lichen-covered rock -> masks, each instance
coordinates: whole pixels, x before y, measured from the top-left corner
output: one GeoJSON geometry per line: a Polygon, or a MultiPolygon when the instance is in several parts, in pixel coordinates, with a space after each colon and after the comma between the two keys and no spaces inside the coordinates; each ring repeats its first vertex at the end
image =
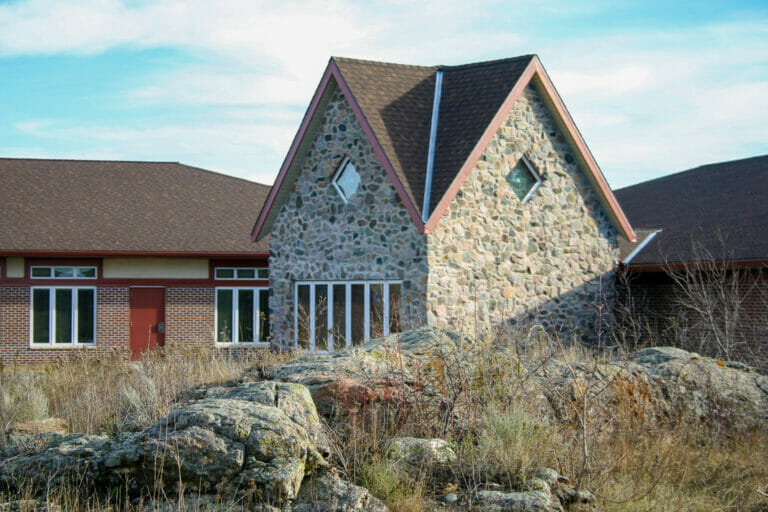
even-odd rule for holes
{"type": "Polygon", "coordinates": [[[477,493],[475,500],[475,504],[479,510],[490,512],[553,512],[562,510],[560,504],[554,502],[550,492],[538,491],[507,492],[482,490],[477,493]]]}
{"type": "Polygon", "coordinates": [[[439,370],[445,359],[454,357],[461,341],[458,335],[450,331],[442,331],[429,326],[417,329],[373,341],[363,345],[325,355],[313,355],[301,356],[269,371],[269,379],[298,383],[308,386],[317,408],[324,415],[352,412],[371,402],[403,401],[416,396],[416,390],[420,399],[437,397],[435,385],[441,377],[439,370]]]}
{"type": "Polygon", "coordinates": [[[664,395],[675,401],[677,406],[687,412],[690,416],[711,422],[720,422],[739,428],[751,429],[768,427],[768,376],[756,372],[743,365],[707,358],[695,353],[672,347],[654,347],[644,349],[635,354],[631,361],[643,366],[663,391],[664,395]]]}
{"type": "Polygon", "coordinates": [[[125,475],[136,485],[153,485],[159,481],[165,483],[166,491],[172,493],[179,483],[204,491],[249,489],[270,502],[280,504],[296,497],[304,477],[326,463],[321,450],[328,451],[327,440],[308,391],[303,385],[280,382],[247,382],[237,386],[213,388],[142,432],[121,434],[116,437],[48,434],[28,438],[9,452],[10,456],[0,461],[0,482],[9,488],[25,488],[31,483],[33,489],[42,490],[60,485],[74,478],[81,489],[94,489],[125,481],[125,475]]]}
{"type": "Polygon", "coordinates": [[[412,475],[426,475],[440,479],[452,476],[452,467],[456,462],[457,458],[455,452],[447,441],[440,439],[426,439],[407,437],[399,437],[391,440],[385,453],[385,457],[412,475]]]}
{"type": "Polygon", "coordinates": [[[80,434],[57,435],[37,438],[41,441],[37,446],[34,442],[37,436],[33,436],[32,442],[12,456],[0,460],[0,482],[4,487],[16,488],[24,486],[39,489],[67,484],[94,485],[104,477],[103,464],[105,453],[110,449],[110,439],[106,436],[93,436],[80,434]]]}
{"type": "Polygon", "coordinates": [[[30,500],[27,499],[23,500],[18,500],[2,503],[0,503],[0,512],[60,512],[61,508],[57,505],[52,503],[47,503],[42,501],[30,500]]]}
{"type": "Polygon", "coordinates": [[[326,463],[314,441],[325,438],[307,389],[297,384],[268,382],[252,382],[229,388],[212,389],[205,397],[180,408],[148,429],[119,443],[107,459],[106,466],[111,472],[124,472],[139,468],[149,482],[160,477],[170,488],[180,481],[207,489],[223,484],[233,488],[256,486],[269,500],[278,503],[295,497],[305,474],[326,463]]]}
{"type": "Polygon", "coordinates": [[[388,512],[387,507],[380,501],[371,495],[367,489],[355,485],[338,477],[334,472],[328,471],[323,474],[313,478],[307,478],[302,485],[301,490],[292,507],[293,512],[388,512]]]}
{"type": "Polygon", "coordinates": [[[543,512],[584,511],[596,511],[594,495],[589,491],[575,488],[567,478],[560,475],[555,470],[548,468],[538,468],[527,472],[521,490],[512,492],[508,491],[488,490],[479,491],[475,497],[475,501],[480,510],[499,512],[543,512]]]}

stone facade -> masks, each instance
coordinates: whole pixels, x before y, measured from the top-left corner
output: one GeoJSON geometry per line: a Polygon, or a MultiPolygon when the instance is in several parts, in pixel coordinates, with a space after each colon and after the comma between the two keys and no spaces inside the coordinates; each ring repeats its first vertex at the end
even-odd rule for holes
{"type": "Polygon", "coordinates": [[[432,234],[427,235],[429,264],[428,313],[430,323],[470,331],[507,322],[536,323],[590,337],[597,327],[597,305],[601,298],[608,304],[614,294],[612,274],[618,258],[617,235],[585,174],[579,167],[569,146],[534,86],[530,85],[515,103],[506,121],[498,131],[432,234]],[[524,154],[542,176],[542,184],[524,205],[504,178],[524,154]]]}
{"type": "Polygon", "coordinates": [[[426,239],[415,226],[343,94],[337,88],[323,113],[324,118],[303,162],[290,197],[280,209],[270,235],[270,307],[273,318],[273,342],[281,346],[293,343],[294,283],[298,280],[403,280],[403,290],[400,315],[402,328],[425,323],[427,271],[426,239]],[[360,187],[346,204],[330,182],[338,166],[346,154],[353,162],[361,178],[360,187]]]}
{"type": "Polygon", "coordinates": [[[323,113],[323,118],[298,172],[291,194],[281,207],[270,236],[271,309],[275,344],[292,345],[294,337],[294,284],[298,281],[403,279],[406,311],[400,313],[410,326],[428,323],[472,332],[505,323],[538,323],[548,328],[592,338],[598,324],[598,303],[608,304],[614,295],[613,274],[618,257],[617,234],[589,181],[536,89],[530,85],[520,98],[432,234],[420,235],[342,93],[336,90],[323,113]],[[543,177],[542,185],[524,205],[504,178],[524,154],[543,177]],[[347,154],[361,175],[361,187],[346,205],[331,183],[335,172],[347,154]]]}

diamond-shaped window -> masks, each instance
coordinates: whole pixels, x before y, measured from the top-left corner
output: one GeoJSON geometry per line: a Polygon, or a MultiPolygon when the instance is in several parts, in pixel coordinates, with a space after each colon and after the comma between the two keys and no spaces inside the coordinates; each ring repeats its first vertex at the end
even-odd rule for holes
{"type": "Polygon", "coordinates": [[[515,165],[510,171],[505,178],[510,185],[517,196],[524,204],[529,200],[541,183],[541,178],[527,158],[524,156],[519,159],[515,165]]]}
{"type": "Polygon", "coordinates": [[[360,184],[361,180],[360,176],[355,167],[348,157],[345,157],[342,161],[332,180],[332,182],[337,191],[345,202],[348,202],[351,197],[355,194],[360,184]]]}

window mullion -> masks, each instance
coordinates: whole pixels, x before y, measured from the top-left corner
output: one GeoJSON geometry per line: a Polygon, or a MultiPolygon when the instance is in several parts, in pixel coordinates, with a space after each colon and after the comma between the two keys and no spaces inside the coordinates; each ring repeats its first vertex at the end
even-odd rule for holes
{"type": "Polygon", "coordinates": [[[345,305],[345,341],[346,347],[351,347],[351,308],[351,283],[347,282],[345,285],[345,292],[346,296],[345,305]]]}
{"type": "Polygon", "coordinates": [[[334,293],[334,283],[330,281],[327,285],[328,292],[327,293],[328,298],[327,301],[327,325],[328,337],[327,342],[328,348],[328,352],[333,352],[334,334],[334,322],[334,303],[333,299],[334,293]]]}
{"type": "Polygon", "coordinates": [[[78,334],[77,315],[79,295],[76,288],[72,288],[70,292],[72,296],[71,303],[71,308],[70,313],[72,329],[70,343],[74,344],[78,344],[77,332],[78,334]]]}
{"type": "Polygon", "coordinates": [[[238,290],[233,288],[232,291],[233,300],[232,301],[233,306],[232,319],[233,320],[232,327],[232,343],[239,343],[239,324],[238,326],[239,318],[239,295],[238,290]]]}
{"type": "Polygon", "coordinates": [[[48,289],[49,295],[49,344],[54,344],[55,338],[55,334],[56,326],[55,322],[56,304],[56,297],[55,288],[52,287],[48,289]]]}
{"type": "Polygon", "coordinates": [[[316,291],[314,282],[310,286],[309,309],[309,314],[310,328],[309,335],[310,339],[309,348],[310,352],[315,352],[315,313],[316,315],[315,306],[315,295],[316,291]]]}
{"type": "Polygon", "coordinates": [[[370,283],[365,281],[364,288],[364,342],[367,343],[370,339],[370,283]]]}
{"type": "Polygon", "coordinates": [[[390,283],[384,281],[383,284],[383,334],[385,337],[389,335],[389,291],[390,283]]]}
{"type": "Polygon", "coordinates": [[[253,288],[251,291],[253,295],[252,301],[253,329],[253,342],[258,342],[261,340],[260,331],[260,293],[259,289],[253,288]]]}

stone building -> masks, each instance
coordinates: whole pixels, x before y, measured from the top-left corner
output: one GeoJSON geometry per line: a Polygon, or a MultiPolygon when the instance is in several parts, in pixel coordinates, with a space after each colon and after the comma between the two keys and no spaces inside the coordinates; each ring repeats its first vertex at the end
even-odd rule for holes
{"type": "Polygon", "coordinates": [[[585,337],[593,335],[600,319],[599,303],[612,300],[620,239],[635,242],[635,234],[536,55],[515,58],[457,66],[411,66],[338,58],[331,59],[254,227],[254,242],[270,236],[270,276],[273,343],[317,351],[331,350],[425,323],[473,332],[521,321],[585,337]]]}

